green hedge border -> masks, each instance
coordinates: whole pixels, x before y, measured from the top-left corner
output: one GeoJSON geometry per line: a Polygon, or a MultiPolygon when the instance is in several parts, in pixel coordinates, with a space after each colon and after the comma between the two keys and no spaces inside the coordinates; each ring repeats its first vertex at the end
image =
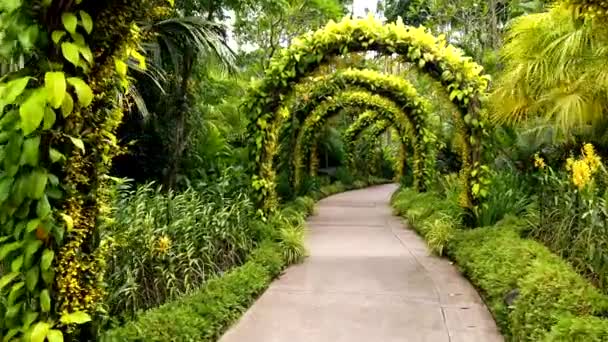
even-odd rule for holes
{"type": "MultiPolygon", "coordinates": [[[[465,276],[476,286],[492,312],[506,339],[513,341],[608,341],[608,297],[595,288],[565,261],[539,242],[521,237],[525,222],[518,218],[508,217],[494,226],[466,230],[453,226],[445,247],[448,257],[454,261],[465,276]]],[[[432,222],[443,215],[453,215],[453,203],[434,194],[418,194],[408,188],[395,194],[392,203],[397,213],[408,219],[411,215],[414,222],[411,226],[426,239],[432,235],[432,222]]]]}
{"type": "Polygon", "coordinates": [[[237,267],[220,277],[211,280],[200,290],[194,294],[169,303],[141,314],[138,318],[122,327],[108,331],[99,341],[175,341],[177,336],[182,341],[216,341],[231,324],[238,320],[256,299],[280,273],[287,266],[278,243],[264,243],[252,253],[248,261],[241,266],[237,267]]]}

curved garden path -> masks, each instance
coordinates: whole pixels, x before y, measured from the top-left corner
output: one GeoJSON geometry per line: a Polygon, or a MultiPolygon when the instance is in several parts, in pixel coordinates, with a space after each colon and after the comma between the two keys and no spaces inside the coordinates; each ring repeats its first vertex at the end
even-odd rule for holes
{"type": "Polygon", "coordinates": [[[310,255],[303,264],[291,267],[266,291],[236,325],[223,336],[220,342],[391,342],[414,341],[487,342],[502,341],[491,315],[475,290],[458,272],[448,260],[431,256],[424,241],[412,231],[406,229],[400,219],[391,215],[389,199],[396,185],[385,185],[334,195],[319,202],[316,215],[310,218],[307,245],[310,255]]]}

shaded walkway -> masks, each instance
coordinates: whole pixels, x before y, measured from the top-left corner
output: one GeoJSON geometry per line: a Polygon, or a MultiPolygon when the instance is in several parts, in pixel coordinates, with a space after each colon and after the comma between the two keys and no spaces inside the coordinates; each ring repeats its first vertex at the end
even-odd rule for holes
{"type": "Polygon", "coordinates": [[[474,289],[447,260],[430,256],[425,242],[412,231],[404,229],[400,219],[391,215],[389,199],[396,186],[386,185],[335,195],[319,202],[316,215],[309,219],[309,232],[307,240],[310,256],[303,264],[291,267],[266,292],[232,329],[222,338],[220,342],[391,342],[416,341],[487,342],[502,341],[491,316],[474,289]]]}

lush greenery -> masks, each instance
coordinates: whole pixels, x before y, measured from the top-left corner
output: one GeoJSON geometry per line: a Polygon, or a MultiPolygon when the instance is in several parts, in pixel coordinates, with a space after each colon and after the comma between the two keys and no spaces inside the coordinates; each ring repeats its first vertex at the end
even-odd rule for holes
{"type": "Polygon", "coordinates": [[[153,0],[125,1],[0,0],[0,335],[4,341],[158,340],[215,340],[283,268],[303,259],[303,224],[316,198],[393,179],[406,187],[394,199],[394,207],[425,238],[435,253],[452,257],[481,290],[507,335],[514,340],[587,341],[607,340],[608,248],[608,174],[603,162],[608,156],[607,2],[591,0],[478,0],[382,0],[368,18],[350,17],[351,1],[328,0],[153,0]]]}
{"type": "Polygon", "coordinates": [[[453,190],[448,187],[445,194],[434,192],[422,194],[406,188],[394,194],[393,205],[397,213],[407,218],[411,224],[428,242],[431,248],[437,252],[446,254],[455,261],[463,272],[481,291],[504,333],[515,341],[575,341],[582,337],[586,341],[601,341],[608,335],[607,320],[603,318],[608,310],[608,297],[595,288],[560,257],[550,252],[548,248],[531,239],[523,237],[527,222],[509,215],[493,225],[472,230],[462,228],[458,207],[453,204],[453,190]]]}

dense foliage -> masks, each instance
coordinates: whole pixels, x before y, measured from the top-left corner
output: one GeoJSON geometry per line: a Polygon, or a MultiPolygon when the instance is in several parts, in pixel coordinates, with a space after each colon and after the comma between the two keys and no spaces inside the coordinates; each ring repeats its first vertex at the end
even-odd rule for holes
{"type": "Polygon", "coordinates": [[[608,339],[608,189],[606,114],[608,110],[608,8],[605,1],[583,0],[499,0],[382,0],[368,18],[348,17],[361,4],[338,0],[107,0],[0,0],[0,331],[1,341],[216,340],[285,266],[303,260],[304,217],[312,213],[314,199],[392,179],[407,187],[395,196],[393,206],[428,242],[434,253],[451,257],[482,292],[506,335],[517,341],[603,341],[608,339]]]}

